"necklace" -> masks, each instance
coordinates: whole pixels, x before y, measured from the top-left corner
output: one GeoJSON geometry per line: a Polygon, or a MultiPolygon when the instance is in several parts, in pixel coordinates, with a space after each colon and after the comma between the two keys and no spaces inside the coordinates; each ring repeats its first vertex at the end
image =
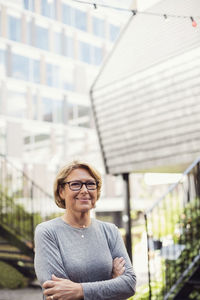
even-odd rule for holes
{"type": "Polygon", "coordinates": [[[89,224],[87,225],[83,224],[85,225],[80,225],[76,223],[75,225],[74,223],[67,221],[63,216],[62,218],[64,222],[65,222],[72,227],[75,228],[79,229],[81,232],[81,238],[84,238],[85,237],[84,233],[85,229],[89,227],[91,225],[89,224]]]}

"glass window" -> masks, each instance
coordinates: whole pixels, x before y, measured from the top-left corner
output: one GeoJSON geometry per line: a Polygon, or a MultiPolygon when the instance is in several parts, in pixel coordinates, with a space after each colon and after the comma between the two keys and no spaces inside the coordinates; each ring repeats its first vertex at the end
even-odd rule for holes
{"type": "Polygon", "coordinates": [[[48,86],[57,87],[57,88],[60,87],[60,68],[58,66],[50,64],[46,64],[46,83],[48,86]]]}
{"type": "Polygon", "coordinates": [[[28,58],[17,54],[13,54],[12,57],[12,77],[19,79],[25,80],[29,80],[29,60],[28,58]]]}
{"type": "Polygon", "coordinates": [[[90,112],[90,108],[86,106],[83,106],[79,105],[78,108],[78,117],[80,117],[89,116],[90,112]]]}
{"type": "Polygon", "coordinates": [[[72,104],[71,102],[67,102],[67,118],[69,121],[74,119],[75,113],[76,104],[72,104]]]}
{"type": "Polygon", "coordinates": [[[48,29],[40,26],[38,25],[35,26],[36,32],[36,47],[46,50],[48,50],[49,46],[49,40],[48,33],[48,29]]]}
{"type": "Polygon", "coordinates": [[[0,12],[0,36],[1,34],[1,10],[0,12]]]}
{"type": "Polygon", "coordinates": [[[45,121],[49,122],[53,122],[53,100],[49,98],[42,98],[42,120],[45,121]]]}
{"type": "Polygon", "coordinates": [[[60,101],[54,101],[54,121],[57,123],[63,123],[64,121],[64,100],[60,101]]]}
{"type": "Polygon", "coordinates": [[[8,38],[15,41],[20,41],[21,39],[21,22],[19,18],[12,16],[8,16],[8,38]]]}
{"type": "Polygon", "coordinates": [[[28,10],[34,11],[34,1],[36,0],[24,0],[24,8],[28,10]]]}
{"type": "Polygon", "coordinates": [[[81,30],[86,31],[87,29],[87,17],[86,13],[80,10],[76,9],[74,11],[75,16],[74,14],[74,18],[75,18],[74,20],[75,24],[74,24],[76,28],[80,29],[81,30]]]}
{"type": "Polygon", "coordinates": [[[31,59],[30,60],[30,80],[35,83],[40,83],[40,64],[39,60],[31,59]]]}
{"type": "Polygon", "coordinates": [[[93,33],[98,36],[103,38],[105,35],[105,29],[104,20],[94,17],[93,17],[92,21],[93,29],[93,33]]]}
{"type": "Polygon", "coordinates": [[[74,42],[72,38],[67,36],[65,38],[65,55],[69,57],[74,58],[74,42]]]}
{"type": "Polygon", "coordinates": [[[1,49],[0,50],[0,74],[5,75],[5,50],[1,49]]]}
{"type": "Polygon", "coordinates": [[[80,60],[87,63],[91,63],[91,47],[88,43],[82,42],[80,42],[80,60]]]}
{"type": "Polygon", "coordinates": [[[39,3],[41,3],[41,14],[48,17],[53,18],[55,17],[55,7],[54,3],[55,4],[53,0],[43,0],[39,3]]]}
{"type": "Polygon", "coordinates": [[[30,21],[27,22],[26,33],[26,40],[27,44],[32,45],[33,45],[33,41],[32,36],[33,38],[32,29],[32,22],[30,21]]]}
{"type": "Polygon", "coordinates": [[[62,33],[60,32],[54,32],[54,49],[55,53],[60,54],[62,54],[63,50],[62,52],[62,33]]]}
{"type": "Polygon", "coordinates": [[[7,98],[7,102],[6,100],[7,106],[7,115],[14,117],[25,118],[27,113],[27,109],[26,102],[25,93],[21,93],[12,91],[8,91],[7,98]]]}
{"type": "Polygon", "coordinates": [[[93,51],[94,53],[93,57],[93,61],[95,65],[100,65],[102,61],[103,57],[102,50],[102,48],[98,47],[93,47],[93,51]]]}
{"type": "Polygon", "coordinates": [[[70,6],[66,4],[62,4],[62,19],[63,23],[68,25],[72,25],[72,16],[73,10],[70,6]]]}
{"type": "Polygon", "coordinates": [[[33,95],[32,96],[32,117],[35,121],[36,120],[38,119],[38,106],[37,95],[35,94],[33,95]]]}
{"type": "Polygon", "coordinates": [[[114,42],[118,36],[120,31],[120,27],[119,27],[115,25],[110,24],[109,28],[110,30],[109,29],[110,33],[110,40],[114,42]]]}

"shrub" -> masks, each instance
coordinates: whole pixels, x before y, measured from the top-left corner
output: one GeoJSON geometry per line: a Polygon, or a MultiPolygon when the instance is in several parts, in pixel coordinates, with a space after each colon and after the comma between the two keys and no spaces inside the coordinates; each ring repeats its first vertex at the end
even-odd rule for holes
{"type": "Polygon", "coordinates": [[[13,289],[26,287],[28,283],[28,279],[23,276],[18,270],[8,264],[4,262],[0,261],[0,271],[1,269],[0,276],[0,288],[4,288],[13,289]]]}

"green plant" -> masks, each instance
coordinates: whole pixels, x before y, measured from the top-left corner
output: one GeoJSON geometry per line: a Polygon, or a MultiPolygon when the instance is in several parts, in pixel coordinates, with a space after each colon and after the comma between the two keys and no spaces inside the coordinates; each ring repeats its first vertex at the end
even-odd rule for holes
{"type": "Polygon", "coordinates": [[[11,266],[4,262],[0,261],[0,271],[1,269],[0,276],[0,288],[4,288],[13,289],[26,287],[28,284],[28,279],[23,276],[20,272],[11,266]]]}

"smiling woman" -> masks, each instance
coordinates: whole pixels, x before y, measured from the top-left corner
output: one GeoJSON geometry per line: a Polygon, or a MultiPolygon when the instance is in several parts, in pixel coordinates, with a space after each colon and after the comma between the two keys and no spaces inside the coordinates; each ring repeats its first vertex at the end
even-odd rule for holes
{"type": "Polygon", "coordinates": [[[112,300],[125,299],[133,295],[135,291],[136,277],[122,239],[117,227],[113,224],[91,219],[90,214],[100,196],[102,182],[100,174],[92,167],[86,163],[76,162],[72,162],[71,164],[64,167],[57,175],[54,186],[54,193],[56,204],[65,209],[63,216],[40,224],[37,226],[35,234],[35,268],[38,279],[43,287],[44,299],[48,300],[52,299],[56,300],[81,299],[90,300],[95,299],[110,299],[112,300]]]}

